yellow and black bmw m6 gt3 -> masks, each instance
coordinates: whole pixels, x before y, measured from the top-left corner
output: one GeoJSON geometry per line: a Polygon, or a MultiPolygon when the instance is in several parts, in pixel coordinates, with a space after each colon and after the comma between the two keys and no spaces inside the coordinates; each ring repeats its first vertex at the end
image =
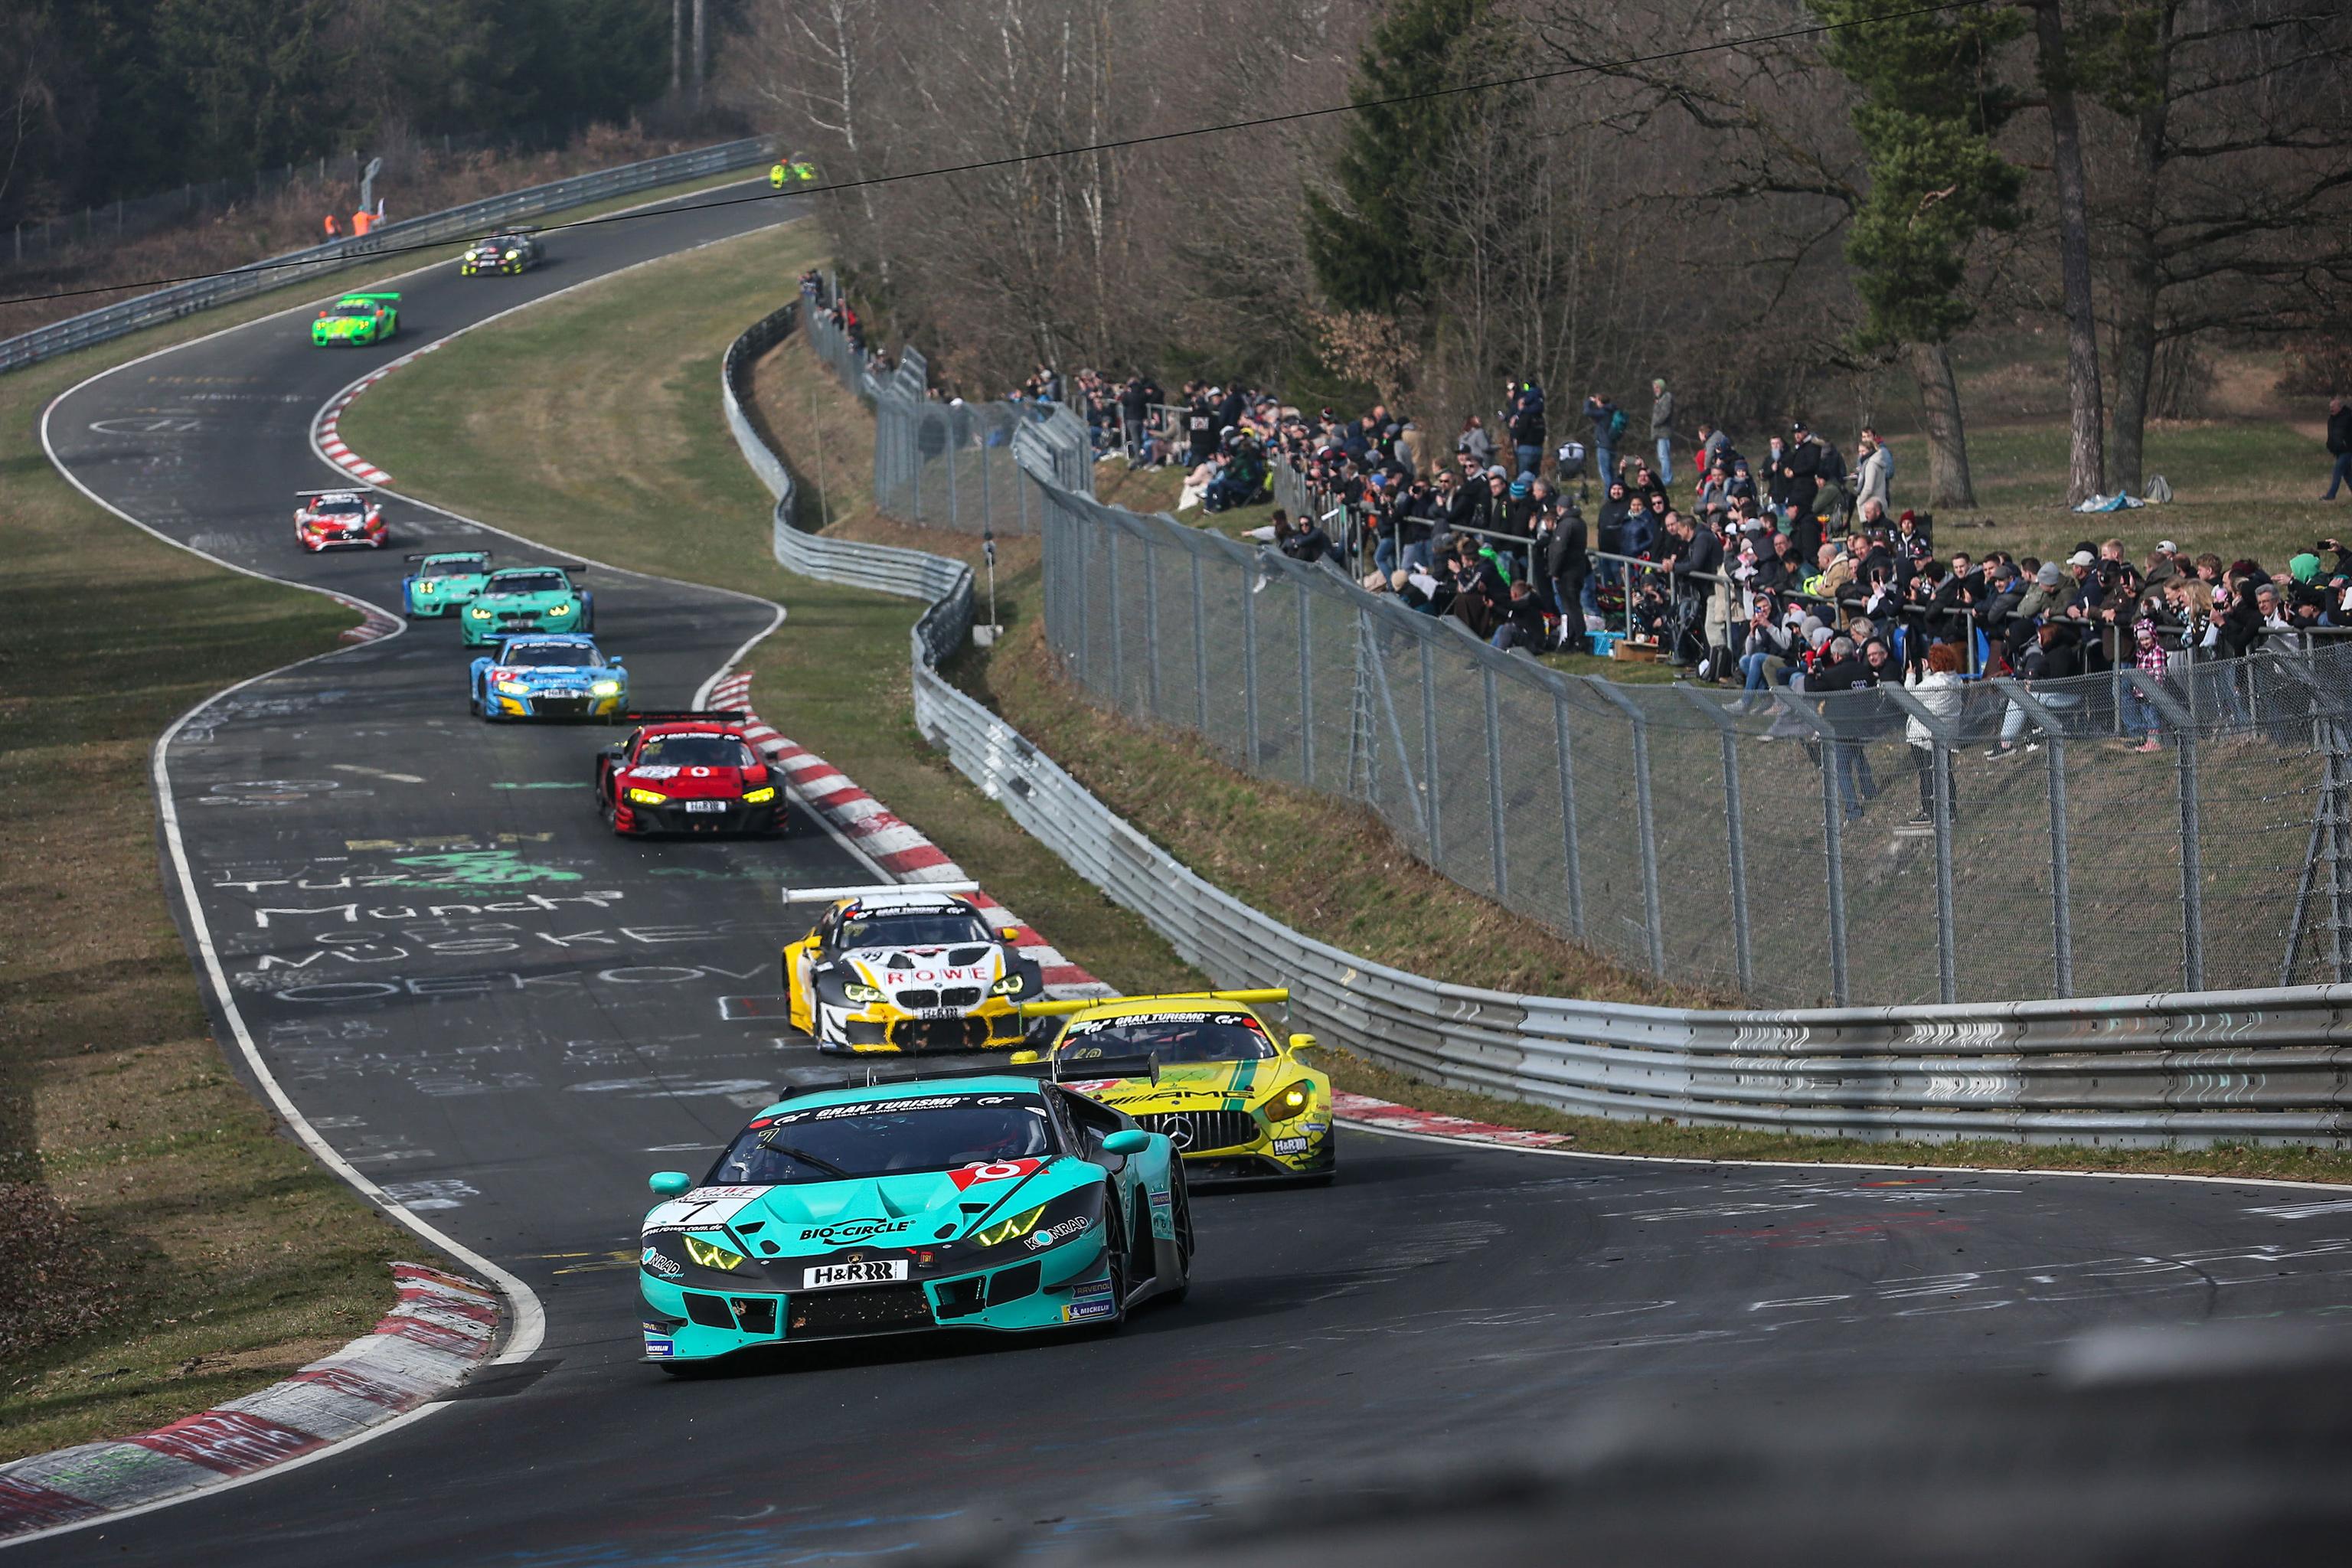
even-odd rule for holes
{"type": "Polygon", "coordinates": [[[1024,1044],[1025,1026],[1018,1004],[1042,995],[1041,966],[1017,950],[1017,927],[990,928],[976,905],[967,899],[919,884],[786,893],[786,902],[830,901],[808,935],[782,949],[782,972],[791,1023],[829,1051],[870,1053],[1013,1048],[1024,1044]]]}
{"type": "Polygon", "coordinates": [[[1065,1016],[1066,1020],[1048,1049],[1069,1085],[1171,1138],[1192,1183],[1278,1180],[1329,1181],[1337,1170],[1330,1079],[1301,1059],[1316,1047],[1311,1035],[1275,1035],[1252,1005],[1287,1002],[1287,989],[1263,989],[1028,1004],[1020,1010],[1030,1017],[1065,1016]],[[1150,1058],[1160,1067],[1157,1081],[1140,1078],[1087,1080],[1087,1058],[1150,1058]]]}

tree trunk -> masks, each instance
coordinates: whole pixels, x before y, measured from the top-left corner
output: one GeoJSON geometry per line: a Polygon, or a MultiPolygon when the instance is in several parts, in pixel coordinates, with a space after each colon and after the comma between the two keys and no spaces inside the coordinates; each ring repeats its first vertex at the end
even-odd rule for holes
{"type": "Polygon", "coordinates": [[[707,57],[706,37],[706,0],[692,0],[690,69],[690,103],[698,110],[702,102],[707,57]]]}
{"type": "Polygon", "coordinates": [[[2119,226],[2122,267],[2113,306],[2116,320],[2116,363],[2117,398],[2113,416],[2113,471],[2117,486],[2137,496],[2143,489],[2145,427],[2150,405],[2158,337],[2158,318],[2161,285],[2157,234],[2169,97],[2170,36],[2177,11],[2168,5],[2159,16],[2160,33],[2150,55],[2147,105],[2134,120],[2130,148],[2130,211],[2119,226]]]}
{"type": "Polygon", "coordinates": [[[682,80],[683,34],[684,0],[671,0],[669,96],[674,102],[679,95],[682,80]]]}
{"type": "Polygon", "coordinates": [[[1954,367],[1948,345],[1917,343],[1906,346],[1906,357],[1924,405],[1929,464],[1929,508],[1935,510],[1973,510],[1976,504],[1967,448],[1964,424],[1954,367]]]}
{"type": "Polygon", "coordinates": [[[2103,490],[2105,480],[2103,396],[2097,356],[2088,233],[2087,195],[2081,135],[2060,0],[2033,0],[2040,71],[2049,107],[2053,165],[2059,202],[2060,255],[2068,349],[2067,364],[2071,417],[2070,468],[2066,500],[2070,507],[2103,490]]]}

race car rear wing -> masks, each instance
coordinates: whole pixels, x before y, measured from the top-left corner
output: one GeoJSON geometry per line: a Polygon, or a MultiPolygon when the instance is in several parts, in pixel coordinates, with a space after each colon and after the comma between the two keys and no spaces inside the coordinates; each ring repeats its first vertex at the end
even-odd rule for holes
{"type": "Polygon", "coordinates": [[[1097,997],[1040,1001],[1019,1005],[1013,1011],[1024,1018],[1070,1015],[1115,1002],[1146,1001],[1159,1003],[1220,1001],[1250,1004],[1287,1004],[1291,994],[1287,988],[1260,988],[1114,997],[1097,997]]]}
{"type": "MultiPolygon", "coordinates": [[[[478,556],[485,562],[494,558],[492,552],[486,551],[446,551],[443,552],[414,552],[404,555],[403,560],[413,562],[422,561],[436,557],[465,556],[478,556]]],[[[301,492],[306,493],[325,493],[321,492],[301,492]]]]}
{"type": "Polygon", "coordinates": [[[1045,1060],[1004,1066],[967,1068],[943,1070],[913,1066],[891,1070],[866,1069],[864,1073],[784,1085],[777,1092],[779,1101],[813,1093],[918,1082],[946,1081],[991,1077],[1030,1077],[1058,1083],[1066,1077],[1085,1082],[1108,1079],[1146,1079],[1155,1085],[1160,1080],[1157,1055],[1091,1058],[1081,1063],[1045,1060]]]}
{"type": "Polygon", "coordinates": [[[799,889],[782,889],[782,902],[787,906],[803,903],[831,902],[838,900],[900,894],[961,895],[978,891],[978,883],[970,881],[944,881],[843,886],[824,888],[799,889]]]}
{"type": "MultiPolygon", "coordinates": [[[[373,486],[353,483],[315,489],[304,489],[294,492],[298,499],[326,495],[373,493],[373,486]]],[[[422,557],[412,556],[408,559],[418,559],[422,557]]]]}
{"type": "Polygon", "coordinates": [[[738,722],[747,717],[744,711],[729,710],[636,710],[615,715],[613,721],[631,723],[702,721],[723,723],[738,722]]]}

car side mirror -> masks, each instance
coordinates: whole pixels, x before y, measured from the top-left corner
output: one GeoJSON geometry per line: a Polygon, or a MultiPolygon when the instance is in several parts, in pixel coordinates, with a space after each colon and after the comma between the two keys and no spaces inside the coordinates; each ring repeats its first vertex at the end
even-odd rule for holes
{"type": "Polygon", "coordinates": [[[1011,1065],[1032,1065],[1043,1059],[1042,1054],[1036,1050],[1024,1049],[1013,1052],[1009,1059],[1011,1065]]]}
{"type": "Polygon", "coordinates": [[[1106,1135],[1100,1146],[1106,1153],[1121,1156],[1130,1156],[1141,1153],[1150,1148],[1152,1135],[1139,1129],[1124,1128],[1106,1135]]]}
{"type": "Polygon", "coordinates": [[[1007,942],[1017,942],[1020,933],[1019,928],[1008,925],[999,928],[998,934],[1002,939],[1007,942]]]}
{"type": "Polygon", "coordinates": [[[680,1196],[694,1186],[693,1179],[686,1173],[670,1171],[656,1173],[649,1178],[648,1186],[655,1194],[665,1197],[680,1196]]]}
{"type": "Polygon", "coordinates": [[[1321,1049],[1317,1037],[1311,1034],[1293,1033],[1287,1037],[1287,1051],[1295,1056],[1321,1049]]]}

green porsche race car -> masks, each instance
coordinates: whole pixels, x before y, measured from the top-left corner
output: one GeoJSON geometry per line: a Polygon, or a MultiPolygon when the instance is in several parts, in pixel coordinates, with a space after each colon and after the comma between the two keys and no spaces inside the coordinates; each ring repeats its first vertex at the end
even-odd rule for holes
{"type": "Polygon", "coordinates": [[[489,574],[470,603],[465,605],[458,617],[465,647],[484,646],[521,632],[592,633],[595,626],[593,595],[576,587],[571,577],[587,569],[582,564],[502,568],[489,574]]]}
{"type": "Polygon", "coordinates": [[[331,308],[321,310],[311,325],[313,346],[362,346],[383,342],[396,335],[398,328],[398,293],[352,293],[341,298],[331,308]]]}
{"type": "Polygon", "coordinates": [[[479,595],[490,574],[490,555],[488,552],[466,551],[411,554],[405,559],[417,563],[413,573],[403,579],[404,612],[411,618],[442,617],[455,613],[479,595]]]}
{"type": "MultiPolygon", "coordinates": [[[[749,1121],[699,1183],[684,1172],[657,1173],[648,1184],[662,1201],[643,1220],[638,1279],[646,1358],[666,1368],[775,1344],[946,1329],[1016,1331],[1117,1326],[1143,1300],[1185,1294],[1194,1244],[1184,1174],[1167,1137],[1055,1081],[1047,1065],[1034,1070],[870,1075],[796,1088],[749,1121]]],[[[1151,1064],[1136,1060],[1119,1068],[1147,1077],[1151,1064]]]]}

